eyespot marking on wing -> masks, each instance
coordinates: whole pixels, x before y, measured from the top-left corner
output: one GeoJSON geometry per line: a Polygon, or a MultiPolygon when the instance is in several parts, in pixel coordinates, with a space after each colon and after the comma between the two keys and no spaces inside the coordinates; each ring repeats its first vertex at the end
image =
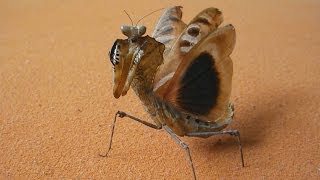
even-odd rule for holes
{"type": "Polygon", "coordinates": [[[200,31],[200,30],[199,26],[190,26],[187,31],[187,32],[190,36],[197,37],[199,35],[200,31]]]}
{"type": "Polygon", "coordinates": [[[187,27],[187,28],[180,37],[179,41],[180,49],[181,54],[184,55],[190,51],[190,49],[209,33],[215,31],[217,28],[221,23],[223,19],[221,11],[215,8],[210,8],[206,9],[200,13],[191,21],[187,27]],[[190,41],[190,43],[189,44],[184,41],[190,41]]]}
{"type": "Polygon", "coordinates": [[[186,33],[186,34],[183,35],[180,40],[180,51],[184,53],[190,52],[189,51],[198,41],[197,37],[191,36],[190,35],[186,33]]]}
{"type": "Polygon", "coordinates": [[[207,17],[201,17],[201,16],[197,18],[193,23],[201,23],[206,25],[210,25],[211,24],[208,19],[207,17]]]}
{"type": "Polygon", "coordinates": [[[209,113],[212,108],[216,105],[219,94],[219,75],[214,65],[214,59],[208,52],[203,52],[197,57],[195,59],[190,65],[187,69],[180,82],[181,86],[178,93],[177,102],[183,109],[189,112],[199,115],[205,115],[209,113]]]}

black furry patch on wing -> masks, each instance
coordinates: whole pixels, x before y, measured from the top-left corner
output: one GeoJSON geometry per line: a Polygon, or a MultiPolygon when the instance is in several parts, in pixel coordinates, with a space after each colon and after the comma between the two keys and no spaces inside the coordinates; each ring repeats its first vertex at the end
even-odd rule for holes
{"type": "Polygon", "coordinates": [[[185,110],[192,113],[199,115],[205,115],[209,113],[212,108],[216,105],[218,96],[219,88],[219,82],[218,73],[215,68],[214,63],[214,59],[209,53],[205,52],[196,57],[187,69],[183,77],[180,82],[181,84],[178,95],[177,100],[178,104],[185,110]]]}

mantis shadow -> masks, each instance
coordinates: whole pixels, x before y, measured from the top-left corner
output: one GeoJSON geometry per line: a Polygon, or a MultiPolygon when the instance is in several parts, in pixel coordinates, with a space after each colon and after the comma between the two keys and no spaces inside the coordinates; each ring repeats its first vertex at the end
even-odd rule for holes
{"type": "MultiPolygon", "coordinates": [[[[226,129],[236,129],[240,131],[241,137],[241,142],[244,148],[248,148],[256,146],[264,142],[266,136],[270,135],[278,129],[286,128],[284,126],[285,121],[289,119],[286,116],[287,112],[291,112],[295,111],[299,108],[296,101],[304,97],[295,93],[298,91],[282,92],[275,92],[273,93],[269,91],[268,93],[265,93],[256,99],[246,99],[242,101],[235,102],[235,116],[233,121],[231,125],[226,129]],[[237,111],[237,106],[240,108],[237,111]]],[[[216,136],[212,136],[206,139],[199,139],[199,138],[191,140],[188,139],[190,145],[194,147],[200,147],[201,150],[212,153],[224,151],[231,151],[238,146],[237,140],[234,137],[226,135],[220,135],[216,136]]],[[[294,121],[294,119],[290,119],[290,121],[294,121]]]]}

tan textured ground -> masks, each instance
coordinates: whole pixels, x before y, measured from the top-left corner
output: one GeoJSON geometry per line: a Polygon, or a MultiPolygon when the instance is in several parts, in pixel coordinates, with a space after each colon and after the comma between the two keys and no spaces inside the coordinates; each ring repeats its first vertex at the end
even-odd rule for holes
{"type": "MultiPolygon", "coordinates": [[[[114,114],[119,108],[145,119],[149,118],[132,92],[118,101],[112,97],[112,75],[107,53],[115,39],[123,37],[119,30],[119,25],[130,22],[122,10],[127,10],[135,20],[156,9],[173,5],[184,5],[184,19],[188,21],[204,8],[212,6],[220,8],[225,16],[225,22],[234,24],[237,31],[237,44],[232,56],[234,60],[234,78],[232,99],[236,108],[236,118],[230,128],[241,130],[246,167],[241,168],[239,155],[235,139],[227,136],[212,137],[207,139],[183,138],[190,147],[199,179],[238,179],[269,178],[320,179],[320,20],[320,2],[315,0],[298,1],[294,0],[246,1],[203,0],[199,1],[141,1],[133,3],[126,0],[114,1],[96,0],[90,1],[62,1],[58,0],[46,1],[35,0],[14,2],[9,0],[0,2],[0,178],[26,177],[31,179],[39,178],[152,179],[192,179],[191,171],[184,152],[164,131],[158,132],[128,120],[119,120],[114,141],[114,146],[108,159],[98,157],[99,152],[104,152],[108,141],[110,126],[114,114]]],[[[151,31],[160,15],[156,13],[142,21],[151,31]]]]}

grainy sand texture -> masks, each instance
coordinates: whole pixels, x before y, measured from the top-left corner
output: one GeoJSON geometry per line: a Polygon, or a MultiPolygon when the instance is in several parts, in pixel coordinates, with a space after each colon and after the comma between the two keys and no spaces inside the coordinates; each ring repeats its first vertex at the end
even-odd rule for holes
{"type": "MultiPolygon", "coordinates": [[[[207,138],[182,138],[189,146],[193,157],[198,179],[320,179],[320,0],[279,0],[259,1],[252,0],[238,1],[225,0],[173,1],[153,1],[101,0],[83,1],[75,0],[63,1],[59,0],[43,1],[37,0],[19,1],[1,0],[0,5],[0,179],[92,178],[97,179],[192,179],[192,175],[186,154],[166,132],[150,129],[129,119],[120,119],[116,126],[113,147],[108,158],[99,157],[99,153],[105,152],[109,141],[110,125],[117,110],[122,110],[146,120],[150,120],[139,100],[131,89],[125,97],[114,99],[112,92],[112,67],[107,54],[116,38],[124,38],[119,28],[123,24],[131,24],[123,9],[127,11],[135,21],[154,10],[175,5],[183,5],[183,18],[186,23],[202,10],[208,7],[218,7],[224,14],[224,24],[232,23],[236,27],[237,41],[232,57],[234,62],[233,90],[231,99],[235,106],[235,120],[228,129],[240,129],[244,151],[245,167],[242,168],[236,139],[227,135],[207,138]]],[[[147,34],[151,33],[161,14],[157,12],[141,21],[148,29],[147,34]]]]}

